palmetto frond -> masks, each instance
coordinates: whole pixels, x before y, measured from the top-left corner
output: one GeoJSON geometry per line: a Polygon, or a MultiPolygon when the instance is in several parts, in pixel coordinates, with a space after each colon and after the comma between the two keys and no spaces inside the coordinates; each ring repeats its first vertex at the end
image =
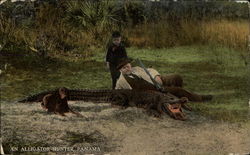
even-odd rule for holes
{"type": "Polygon", "coordinates": [[[66,10],[68,14],[67,19],[72,22],[76,24],[87,29],[91,29],[95,27],[97,27],[101,30],[105,29],[118,22],[117,14],[120,8],[115,5],[115,1],[106,0],[100,1],[94,1],[96,2],[85,0],[87,1],[71,1],[67,3],[67,10],[66,10]]]}

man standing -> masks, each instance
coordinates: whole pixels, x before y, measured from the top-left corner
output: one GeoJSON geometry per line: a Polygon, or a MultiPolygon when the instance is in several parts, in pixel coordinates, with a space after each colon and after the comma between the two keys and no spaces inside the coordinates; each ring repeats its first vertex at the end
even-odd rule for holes
{"type": "Polygon", "coordinates": [[[127,55],[125,47],[121,44],[121,34],[119,32],[115,31],[112,35],[112,43],[108,48],[107,54],[106,57],[107,68],[110,70],[112,81],[112,88],[113,90],[116,86],[116,82],[120,75],[120,73],[118,69],[117,68],[119,60],[122,59],[127,58],[127,55]]]}

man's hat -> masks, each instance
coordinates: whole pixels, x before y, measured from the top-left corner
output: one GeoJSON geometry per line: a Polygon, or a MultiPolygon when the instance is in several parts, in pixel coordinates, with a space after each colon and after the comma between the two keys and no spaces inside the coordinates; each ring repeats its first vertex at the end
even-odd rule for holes
{"type": "Polygon", "coordinates": [[[125,65],[132,62],[132,59],[130,58],[123,58],[118,61],[117,69],[119,70],[120,69],[125,65]]]}

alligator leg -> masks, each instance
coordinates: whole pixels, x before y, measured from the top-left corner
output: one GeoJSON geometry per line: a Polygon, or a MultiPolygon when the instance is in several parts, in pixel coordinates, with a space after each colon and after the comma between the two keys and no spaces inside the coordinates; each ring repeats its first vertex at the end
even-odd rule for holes
{"type": "Polygon", "coordinates": [[[158,112],[158,107],[155,107],[155,103],[151,103],[147,106],[146,111],[149,115],[153,115],[154,117],[161,118],[161,114],[162,114],[159,110],[158,112]]]}
{"type": "Polygon", "coordinates": [[[161,112],[160,114],[157,110],[153,109],[147,109],[147,111],[146,111],[149,116],[153,116],[159,118],[161,118],[161,112]]]}

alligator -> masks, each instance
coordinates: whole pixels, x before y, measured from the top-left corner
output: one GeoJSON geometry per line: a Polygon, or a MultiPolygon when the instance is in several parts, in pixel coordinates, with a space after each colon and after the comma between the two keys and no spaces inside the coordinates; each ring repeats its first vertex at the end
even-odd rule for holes
{"type": "MultiPolygon", "coordinates": [[[[85,102],[89,101],[97,103],[104,102],[110,102],[110,95],[112,94],[113,90],[107,89],[98,90],[90,89],[68,89],[67,87],[67,90],[68,94],[67,99],[71,101],[76,101],[78,100],[87,101],[85,102]]],[[[45,91],[39,93],[34,95],[29,96],[23,99],[18,101],[19,102],[23,103],[28,102],[40,102],[42,101],[44,96],[48,94],[55,94],[61,88],[57,88],[57,89],[45,91]]]]}
{"type": "Polygon", "coordinates": [[[165,113],[169,114],[169,115],[175,119],[182,120],[186,120],[185,114],[183,113],[182,108],[184,108],[187,110],[191,110],[186,104],[189,100],[185,97],[180,98],[180,99],[173,95],[169,93],[166,94],[156,91],[149,90],[145,91],[125,90],[121,90],[119,91],[114,91],[111,96],[111,104],[113,105],[117,105],[125,108],[130,107],[135,107],[142,108],[146,109],[147,113],[156,117],[160,117],[165,113]]]}
{"type": "MultiPolygon", "coordinates": [[[[126,108],[130,106],[135,107],[142,108],[146,109],[147,113],[156,117],[160,117],[164,113],[168,114],[175,119],[182,120],[186,119],[182,109],[183,108],[190,110],[188,106],[186,106],[188,99],[184,97],[183,98],[179,98],[169,93],[165,94],[157,91],[149,90],[131,90],[127,89],[115,90],[105,89],[101,90],[85,89],[67,89],[67,100],[76,101],[76,100],[89,101],[96,103],[111,103],[111,105],[126,108]]],[[[19,101],[20,102],[41,102],[46,94],[55,94],[60,89],[54,89],[56,90],[45,91],[28,97],[19,101]]]]}

